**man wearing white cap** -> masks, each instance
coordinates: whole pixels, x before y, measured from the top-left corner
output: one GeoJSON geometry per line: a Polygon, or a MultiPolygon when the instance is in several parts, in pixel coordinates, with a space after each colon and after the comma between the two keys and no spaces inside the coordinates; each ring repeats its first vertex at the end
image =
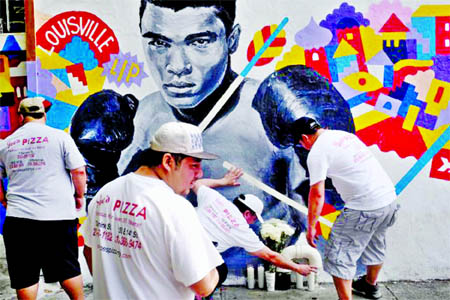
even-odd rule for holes
{"type": "Polygon", "coordinates": [[[250,194],[242,194],[235,198],[232,202],[228,200],[218,192],[210,187],[218,187],[230,185],[238,185],[235,180],[243,174],[239,169],[233,169],[220,179],[198,179],[194,185],[193,190],[197,195],[197,199],[198,205],[196,209],[201,223],[218,250],[221,253],[232,247],[242,247],[251,255],[255,256],[268,261],[276,266],[297,272],[305,276],[312,272],[316,272],[316,267],[311,266],[304,264],[297,264],[285,258],[278,253],[273,251],[262,243],[259,238],[249,226],[258,220],[262,223],[264,221],[261,215],[264,207],[263,203],[257,196],[250,194]]]}
{"type": "Polygon", "coordinates": [[[217,156],[203,151],[201,131],[195,125],[178,122],[171,122],[162,125],[156,132],[148,148],[140,156],[140,167],[134,172],[115,179],[101,188],[91,202],[88,209],[88,218],[81,228],[85,241],[85,255],[93,277],[95,299],[181,299],[192,300],[195,294],[206,296],[213,292],[219,281],[219,273],[216,268],[224,262],[214,247],[200,223],[194,208],[183,196],[187,195],[196,180],[202,177],[201,159],[216,159],[217,156]]]}
{"type": "Polygon", "coordinates": [[[76,209],[82,208],[86,182],[85,161],[71,137],[64,131],[46,126],[46,113],[50,107],[51,103],[40,97],[22,99],[19,105],[18,114],[23,125],[10,135],[0,147],[0,201],[7,209],[3,232],[11,287],[16,289],[18,299],[36,299],[41,269],[46,282],[59,282],[71,299],[83,299],[83,286],[78,256],[77,218],[76,209]],[[6,197],[1,186],[1,179],[8,177],[8,187],[6,197]]]}

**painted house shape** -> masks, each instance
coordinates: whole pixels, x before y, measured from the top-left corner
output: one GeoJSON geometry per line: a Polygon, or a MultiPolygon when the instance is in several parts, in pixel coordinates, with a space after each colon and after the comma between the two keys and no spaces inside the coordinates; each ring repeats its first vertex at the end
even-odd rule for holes
{"type": "Polygon", "coordinates": [[[305,62],[306,66],[313,68],[315,70],[324,77],[328,79],[331,83],[332,80],[328,64],[326,52],[324,47],[321,47],[317,49],[313,49],[305,50],[305,62]]]}
{"type": "Polygon", "coordinates": [[[367,71],[367,67],[365,63],[365,56],[363,44],[360,29],[360,27],[356,26],[355,27],[342,29],[337,29],[337,35],[339,43],[344,40],[354,48],[358,52],[356,56],[357,56],[357,60],[360,71],[367,71]]]}
{"type": "Polygon", "coordinates": [[[420,59],[428,59],[435,55],[450,55],[450,5],[422,5],[413,13],[411,18],[413,27],[425,38],[430,39],[430,49],[429,53],[426,53],[421,45],[417,45],[418,56],[420,55],[420,59]]]}
{"type": "Polygon", "coordinates": [[[359,68],[357,58],[358,51],[351,46],[344,38],[339,44],[339,45],[335,52],[333,57],[336,63],[339,80],[340,81],[347,76],[353,73],[359,72],[359,68]]]}
{"type": "Polygon", "coordinates": [[[395,63],[403,59],[407,59],[408,57],[407,46],[406,42],[407,34],[410,31],[408,27],[406,27],[398,17],[393,13],[379,31],[382,35],[383,43],[383,48],[386,53],[392,61],[394,63],[395,63]]]}
{"type": "Polygon", "coordinates": [[[373,75],[382,83],[384,87],[392,87],[393,81],[394,72],[393,67],[393,63],[387,55],[383,50],[381,50],[367,62],[368,72],[373,75]]]}

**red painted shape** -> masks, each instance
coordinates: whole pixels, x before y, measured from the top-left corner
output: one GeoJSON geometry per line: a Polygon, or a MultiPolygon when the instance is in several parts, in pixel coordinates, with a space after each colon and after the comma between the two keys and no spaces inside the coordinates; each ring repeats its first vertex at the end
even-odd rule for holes
{"type": "Polygon", "coordinates": [[[406,76],[410,75],[414,75],[420,71],[425,71],[431,68],[429,67],[420,67],[408,66],[394,72],[393,84],[392,88],[395,89],[403,84],[404,81],[406,76]]]}
{"type": "Polygon", "coordinates": [[[59,53],[67,44],[71,42],[73,37],[77,36],[89,44],[90,49],[94,52],[94,56],[98,61],[98,66],[102,66],[102,64],[109,61],[111,54],[116,54],[120,51],[118,41],[114,33],[110,27],[94,14],[82,11],[70,11],[56,15],[43,24],[36,33],[36,44],[48,52],[52,52],[59,53]]]}
{"type": "Polygon", "coordinates": [[[450,53],[450,46],[449,44],[446,48],[445,42],[446,40],[450,40],[450,31],[446,31],[445,28],[446,24],[450,24],[450,17],[448,16],[446,17],[436,17],[435,21],[436,43],[436,54],[445,55],[449,55],[450,53]]]}
{"type": "MultiPolygon", "coordinates": [[[[326,203],[324,203],[321,214],[319,215],[324,216],[325,216],[334,212],[336,212],[336,210],[334,206],[330,204],[326,203]]],[[[323,234],[321,229],[320,224],[318,221],[316,225],[316,230],[317,236],[319,236],[323,234]]]]}
{"type": "Polygon", "coordinates": [[[398,116],[395,118],[390,118],[363,129],[357,131],[356,134],[367,146],[378,145],[379,149],[384,152],[394,151],[402,158],[412,156],[419,159],[427,149],[420,132],[416,125],[411,132],[402,128],[404,118],[398,116]]]}
{"type": "Polygon", "coordinates": [[[365,59],[365,54],[361,36],[360,29],[359,27],[355,27],[351,28],[339,29],[337,31],[338,42],[341,42],[342,39],[344,39],[359,53],[356,55],[359,69],[359,71],[368,72],[368,71],[365,59]],[[348,39],[347,36],[351,34],[352,38],[353,39],[348,39]]]}
{"type": "Polygon", "coordinates": [[[410,31],[408,27],[405,26],[401,20],[397,17],[395,13],[392,13],[390,17],[379,31],[380,32],[392,32],[396,33],[401,32],[408,32],[410,31]]]}
{"type": "Polygon", "coordinates": [[[79,64],[70,65],[66,67],[66,71],[71,74],[75,77],[79,79],[86,87],[87,85],[87,81],[82,63],[77,63],[79,64]]]}
{"type": "Polygon", "coordinates": [[[329,82],[333,82],[332,81],[325,49],[322,47],[318,49],[315,49],[305,50],[305,62],[306,66],[310,67],[317,71],[321,75],[329,80],[329,82]],[[318,53],[319,59],[314,61],[312,58],[314,53],[318,53]]]}
{"type": "Polygon", "coordinates": [[[364,86],[366,84],[366,80],[364,78],[360,78],[358,82],[361,86],[364,86]]]}
{"type": "MultiPolygon", "coordinates": [[[[252,40],[249,45],[247,49],[247,58],[249,62],[251,61],[257,52],[255,48],[254,41],[252,40]]],[[[269,47],[283,47],[286,43],[286,39],[283,37],[276,37],[272,42],[269,47]]],[[[263,27],[259,33],[262,34],[263,41],[267,41],[272,33],[271,28],[268,24],[267,26],[263,27]]],[[[258,59],[258,60],[255,65],[256,66],[260,66],[265,65],[271,62],[274,58],[275,57],[265,57],[258,59]]]]}
{"type": "Polygon", "coordinates": [[[432,161],[430,173],[430,177],[450,181],[450,165],[448,165],[450,161],[450,149],[442,149],[433,157],[432,161]]]}
{"type": "Polygon", "coordinates": [[[440,102],[442,98],[442,96],[444,92],[444,89],[441,85],[440,88],[439,86],[436,94],[434,100],[435,103],[440,103],[440,102]]]}

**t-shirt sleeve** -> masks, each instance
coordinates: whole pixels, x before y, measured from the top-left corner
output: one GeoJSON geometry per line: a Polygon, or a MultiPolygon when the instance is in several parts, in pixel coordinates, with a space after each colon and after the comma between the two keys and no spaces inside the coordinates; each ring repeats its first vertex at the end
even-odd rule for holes
{"type": "Polygon", "coordinates": [[[195,211],[193,207],[188,201],[184,200],[183,205],[178,214],[174,216],[175,218],[171,232],[169,247],[174,274],[176,279],[181,282],[187,287],[201,280],[215,267],[223,263],[223,259],[217,251],[205,232],[198,219],[195,211]]]}
{"type": "Polygon", "coordinates": [[[322,151],[318,151],[317,149],[313,149],[308,155],[307,162],[308,169],[310,177],[310,184],[311,186],[317,183],[326,179],[328,167],[328,161],[326,156],[324,152],[322,151]]]}
{"type": "Polygon", "coordinates": [[[79,168],[86,165],[86,163],[82,155],[78,149],[73,139],[67,134],[65,134],[64,143],[64,156],[65,164],[67,169],[72,170],[79,168]]]}

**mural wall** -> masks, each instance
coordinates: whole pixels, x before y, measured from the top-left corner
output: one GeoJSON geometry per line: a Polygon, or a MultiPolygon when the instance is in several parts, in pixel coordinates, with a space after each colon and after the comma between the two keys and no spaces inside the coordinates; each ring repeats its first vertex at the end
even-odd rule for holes
{"type": "MultiPolygon", "coordinates": [[[[91,196],[106,182],[133,168],[133,155],[148,146],[152,133],[163,123],[170,120],[180,120],[201,125],[207,150],[220,154],[221,160],[204,163],[205,176],[220,177],[227,171],[222,167],[224,160],[232,163],[265,184],[304,205],[308,174],[305,165],[306,153],[294,147],[286,129],[289,123],[305,114],[318,118],[324,126],[355,132],[378,157],[395,184],[402,208],[399,222],[390,234],[388,256],[382,279],[411,279],[448,278],[450,239],[448,234],[450,206],[448,199],[450,175],[450,6],[443,1],[321,1],[319,6],[304,0],[237,0],[235,26],[218,19],[207,24],[218,31],[198,32],[206,23],[200,23],[202,15],[194,10],[179,17],[167,9],[145,10],[140,22],[139,1],[85,0],[35,0],[36,60],[27,62],[28,94],[43,96],[54,104],[48,115],[49,125],[70,131],[89,164],[89,192],[91,196]],[[208,114],[223,94],[227,100],[216,116],[205,122],[208,114]]],[[[281,217],[297,228],[297,236],[304,229],[305,215],[243,180],[241,187],[221,189],[222,193],[231,200],[240,193],[253,193],[265,200],[264,218],[281,217]]],[[[231,249],[224,254],[237,282],[246,263],[254,260],[239,249],[231,249]]],[[[330,183],[322,216],[333,222],[343,205],[330,183]]],[[[14,82],[4,56],[0,55],[0,71],[3,90],[14,82]]],[[[320,223],[321,243],[325,243],[331,227],[320,223]]],[[[10,124],[2,117],[0,127],[10,124]]],[[[228,16],[233,17],[233,7],[229,7],[228,16]]]]}

